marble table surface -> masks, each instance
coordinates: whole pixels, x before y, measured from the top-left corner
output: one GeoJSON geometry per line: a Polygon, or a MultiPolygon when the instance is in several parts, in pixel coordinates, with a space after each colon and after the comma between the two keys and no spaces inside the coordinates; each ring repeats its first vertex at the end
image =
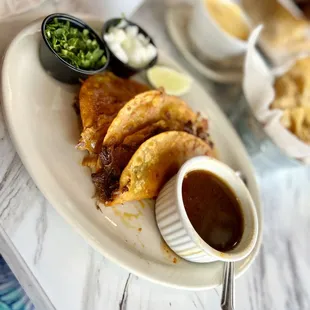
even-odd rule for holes
{"type": "MultiPolygon", "coordinates": [[[[191,292],[173,289],[154,284],[129,273],[106,259],[91,248],[56,212],[39,191],[22,164],[9,138],[2,115],[0,115],[0,251],[34,303],[37,309],[77,310],[122,309],[134,310],[169,309],[185,310],[206,309],[220,309],[220,288],[207,291],[191,292]]],[[[236,310],[310,309],[310,225],[310,168],[283,169],[261,174],[260,167],[256,167],[264,213],[264,233],[263,244],[256,260],[246,274],[236,281],[236,310]]],[[[230,92],[238,97],[240,91],[230,87],[219,88],[197,74],[182,58],[170,41],[164,25],[164,15],[165,9],[163,0],[146,2],[132,17],[149,31],[159,46],[168,52],[188,69],[215,97],[223,108],[234,108],[235,100],[224,102],[219,94],[230,92]]],[[[0,45],[1,55],[12,36],[29,20],[56,10],[85,10],[85,6],[81,7],[72,1],[62,3],[55,0],[44,4],[38,9],[25,15],[1,22],[0,45]]]]}

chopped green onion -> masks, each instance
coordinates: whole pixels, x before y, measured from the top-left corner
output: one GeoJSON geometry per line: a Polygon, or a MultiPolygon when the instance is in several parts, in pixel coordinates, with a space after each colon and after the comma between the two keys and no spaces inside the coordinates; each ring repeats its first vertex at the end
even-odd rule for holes
{"type": "Polygon", "coordinates": [[[91,35],[88,29],[81,30],[72,26],[69,21],[60,21],[55,17],[52,22],[46,25],[45,34],[48,41],[54,51],[68,63],[78,68],[90,70],[98,69],[106,63],[107,59],[97,40],[91,35]]]}

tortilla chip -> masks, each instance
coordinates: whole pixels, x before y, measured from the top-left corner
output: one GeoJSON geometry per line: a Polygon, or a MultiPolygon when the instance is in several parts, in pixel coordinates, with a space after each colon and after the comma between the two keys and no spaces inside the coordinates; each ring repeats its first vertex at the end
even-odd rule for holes
{"type": "Polygon", "coordinates": [[[91,153],[100,153],[102,142],[109,126],[120,109],[131,99],[136,95],[149,89],[149,87],[135,81],[120,78],[109,72],[90,76],[83,84],[80,90],[79,97],[79,106],[83,129],[78,147],[80,150],[87,150],[91,153]]]}
{"type": "Polygon", "coordinates": [[[139,200],[149,198],[153,198],[158,195],[161,188],[178,170],[185,161],[193,157],[201,155],[207,155],[212,156],[212,148],[202,140],[192,135],[185,132],[169,131],[157,135],[149,139],[141,145],[131,158],[128,164],[122,173],[120,178],[118,190],[114,190],[112,200],[104,203],[110,206],[134,200],[139,200]]]}
{"type": "Polygon", "coordinates": [[[119,112],[112,122],[104,139],[104,146],[120,145],[126,137],[161,120],[165,121],[171,129],[169,130],[181,130],[188,131],[194,135],[198,135],[203,139],[208,140],[206,135],[208,125],[206,120],[200,119],[200,117],[188,107],[186,103],[177,97],[168,95],[162,90],[152,90],[138,95],[128,102],[119,112]]]}

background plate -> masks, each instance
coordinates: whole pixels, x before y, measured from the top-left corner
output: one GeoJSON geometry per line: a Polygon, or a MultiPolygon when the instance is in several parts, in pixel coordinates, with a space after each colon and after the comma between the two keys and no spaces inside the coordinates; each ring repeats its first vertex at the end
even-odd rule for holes
{"type": "MultiPolygon", "coordinates": [[[[180,3],[167,9],[165,18],[168,31],[172,40],[176,47],[188,63],[196,69],[199,73],[212,80],[221,83],[242,83],[243,71],[242,66],[235,67],[231,65],[236,61],[230,62],[230,66],[226,65],[219,66],[219,64],[207,59],[201,60],[198,55],[196,55],[192,47],[188,33],[188,28],[189,20],[192,12],[192,8],[189,4],[180,3]]],[[[237,63],[240,64],[240,58],[237,63]]]]}
{"type": "MultiPolygon", "coordinates": [[[[41,36],[40,31],[41,19],[29,25],[14,38],[5,55],[2,72],[2,92],[4,113],[13,142],[26,168],[44,195],[63,217],[94,247],[105,256],[138,275],[160,283],[179,288],[194,289],[205,289],[215,287],[221,283],[223,263],[196,264],[187,262],[178,258],[166,247],[161,238],[155,222],[153,201],[132,202],[116,208],[103,208],[102,212],[98,211],[92,198],[94,191],[89,170],[80,165],[84,153],[75,149],[80,133],[77,117],[72,107],[78,88],[60,83],[50,77],[41,67],[38,57],[38,49],[41,36]]],[[[249,189],[257,206],[260,226],[259,238],[256,247],[250,256],[236,264],[236,275],[239,276],[252,262],[258,251],[261,240],[261,211],[257,186],[251,164],[244,147],[228,120],[199,84],[194,82],[191,91],[183,98],[194,109],[209,117],[211,125],[211,134],[219,152],[221,159],[235,169],[241,170],[248,180],[249,189]]],[[[167,56],[160,52],[159,63],[184,71],[167,56]]],[[[83,19],[96,29],[101,29],[102,22],[88,18],[83,19]]]]}

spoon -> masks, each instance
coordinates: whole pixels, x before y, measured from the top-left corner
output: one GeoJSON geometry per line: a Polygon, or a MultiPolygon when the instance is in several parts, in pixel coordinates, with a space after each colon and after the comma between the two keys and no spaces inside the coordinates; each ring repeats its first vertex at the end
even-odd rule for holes
{"type": "MultiPolygon", "coordinates": [[[[233,262],[225,262],[224,268],[223,285],[221,302],[221,306],[222,310],[234,310],[235,296],[235,263],[233,262]]],[[[247,184],[246,179],[243,174],[239,171],[236,171],[236,175],[241,178],[242,181],[246,184],[247,184]]]]}
{"type": "Polygon", "coordinates": [[[235,284],[235,279],[234,268],[235,270],[234,262],[225,262],[224,269],[224,273],[223,286],[221,302],[221,309],[224,310],[234,310],[235,296],[235,288],[234,290],[235,284]]]}

